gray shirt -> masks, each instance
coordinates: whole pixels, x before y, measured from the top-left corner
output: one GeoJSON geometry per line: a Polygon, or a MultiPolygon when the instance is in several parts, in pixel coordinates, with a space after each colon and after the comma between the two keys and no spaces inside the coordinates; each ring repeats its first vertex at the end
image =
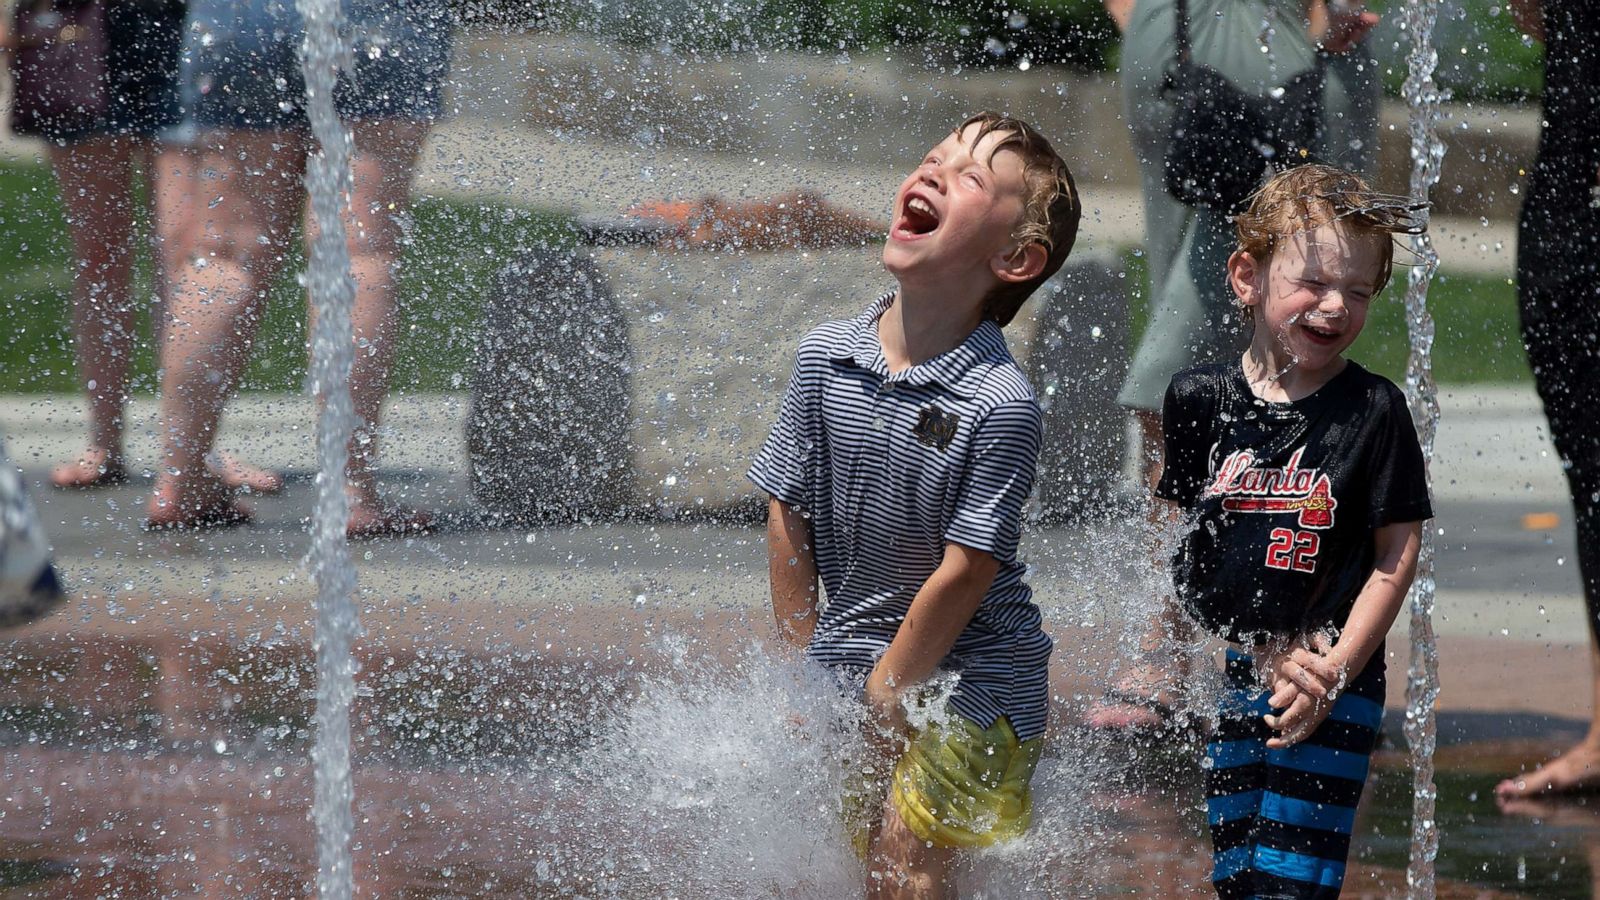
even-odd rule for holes
{"type": "Polygon", "coordinates": [[[940,667],[960,675],[950,702],[952,710],[986,728],[1005,715],[1021,741],[1043,733],[1048,707],[1047,663],[1051,648],[1017,554],[1023,507],[1032,487],[1041,440],[1042,416],[1030,384],[1011,356],[999,326],[986,320],[954,350],[890,375],[875,324],[896,298],[892,290],[854,320],[823,323],[803,337],[775,426],[747,475],[760,489],[809,514],[817,565],[825,596],[807,655],[814,660],[863,678],[894,638],[916,594],[942,561],[948,543],[991,553],[1000,563],[998,575],[940,667]]]}

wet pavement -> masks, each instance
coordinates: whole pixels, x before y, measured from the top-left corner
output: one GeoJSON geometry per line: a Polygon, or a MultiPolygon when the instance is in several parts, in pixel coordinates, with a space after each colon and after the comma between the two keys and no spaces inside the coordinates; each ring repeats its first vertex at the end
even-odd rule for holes
{"type": "MultiPolygon", "coordinates": [[[[311,585],[303,564],[314,488],[292,424],[304,401],[250,397],[233,410],[223,444],[292,473],[283,495],[253,499],[258,521],[248,528],[191,535],[151,535],[137,527],[150,482],[67,493],[43,487],[46,463],[69,452],[78,427],[65,397],[0,404],[13,455],[23,465],[76,597],[63,611],[12,636],[1,664],[0,882],[15,896],[304,896],[315,872],[309,808],[311,585]]],[[[357,714],[357,881],[366,896],[652,896],[647,871],[597,872],[606,855],[545,852],[571,843],[572,816],[605,814],[605,801],[562,789],[562,775],[652,677],[681,678],[684,657],[735,663],[750,640],[765,634],[765,557],[756,504],[687,520],[495,527],[475,509],[457,451],[462,400],[424,397],[399,400],[383,488],[390,497],[443,512],[444,529],[429,536],[357,542],[364,638],[357,714]]],[[[1440,798],[1442,896],[1589,896],[1600,865],[1600,814],[1581,801],[1496,809],[1492,784],[1578,736],[1589,712],[1587,643],[1560,483],[1528,394],[1496,389],[1448,394],[1439,463],[1440,798]]],[[[1051,788],[1086,792],[1095,818],[1073,846],[1094,847],[1093,867],[1070,855],[1045,860],[1029,885],[1055,896],[1204,896],[1205,845],[1179,751],[1164,751],[1104,784],[1051,788]]],[[[1037,530],[1027,539],[1035,586],[1058,644],[1053,738],[1066,756],[1091,752],[1074,723],[1101,687],[1121,632],[1116,594],[1141,591],[1144,547],[1128,519],[1112,515],[1037,530]]],[[[1402,752],[1387,751],[1363,809],[1348,896],[1398,896],[1409,839],[1409,775],[1402,752]]],[[[1391,746],[1398,747],[1405,645],[1391,639],[1391,746]]]]}

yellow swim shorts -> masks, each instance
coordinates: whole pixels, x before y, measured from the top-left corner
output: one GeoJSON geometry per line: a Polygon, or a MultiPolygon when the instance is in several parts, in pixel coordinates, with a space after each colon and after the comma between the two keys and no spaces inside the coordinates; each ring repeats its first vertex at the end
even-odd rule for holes
{"type": "MultiPolygon", "coordinates": [[[[901,818],[917,837],[938,847],[959,848],[983,847],[1022,835],[1028,827],[1031,817],[1030,781],[1042,751],[1041,737],[1020,743],[1008,721],[1002,717],[986,730],[956,714],[948,722],[936,724],[916,734],[894,768],[889,794],[901,818]]],[[[852,828],[855,846],[863,857],[866,851],[867,828],[852,828]]]]}

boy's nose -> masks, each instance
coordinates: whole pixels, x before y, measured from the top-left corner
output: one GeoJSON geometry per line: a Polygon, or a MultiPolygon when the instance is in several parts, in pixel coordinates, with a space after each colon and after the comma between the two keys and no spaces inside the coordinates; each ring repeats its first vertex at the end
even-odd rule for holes
{"type": "Polygon", "coordinates": [[[1336,290],[1330,290],[1324,294],[1321,300],[1313,311],[1316,316],[1327,318],[1342,318],[1348,315],[1348,309],[1343,292],[1336,290]]]}

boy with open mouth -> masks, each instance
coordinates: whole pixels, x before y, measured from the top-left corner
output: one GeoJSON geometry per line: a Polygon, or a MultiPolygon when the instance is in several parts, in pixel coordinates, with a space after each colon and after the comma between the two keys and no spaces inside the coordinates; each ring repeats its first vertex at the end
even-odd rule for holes
{"type": "Polygon", "coordinates": [[[863,808],[856,839],[868,862],[868,897],[945,897],[956,852],[1020,834],[1029,824],[1029,783],[1039,754],[1048,706],[1047,664],[1051,648],[1017,554],[1023,507],[1033,485],[1043,420],[1030,383],[1009,353],[1002,331],[1030,294],[1060,268],[1074,242],[1082,207],[1066,165],[1037,130],[1014,118],[984,113],[963,123],[929,152],[898,190],[882,261],[898,283],[853,320],[823,323],[802,338],[777,423],[748,473],[770,497],[768,534],[772,599],[780,639],[812,661],[831,667],[868,708],[869,761],[860,768],[888,779],[864,784],[853,800],[863,808]],[[938,672],[954,676],[948,699],[926,724],[911,725],[905,707],[938,672]]]}

